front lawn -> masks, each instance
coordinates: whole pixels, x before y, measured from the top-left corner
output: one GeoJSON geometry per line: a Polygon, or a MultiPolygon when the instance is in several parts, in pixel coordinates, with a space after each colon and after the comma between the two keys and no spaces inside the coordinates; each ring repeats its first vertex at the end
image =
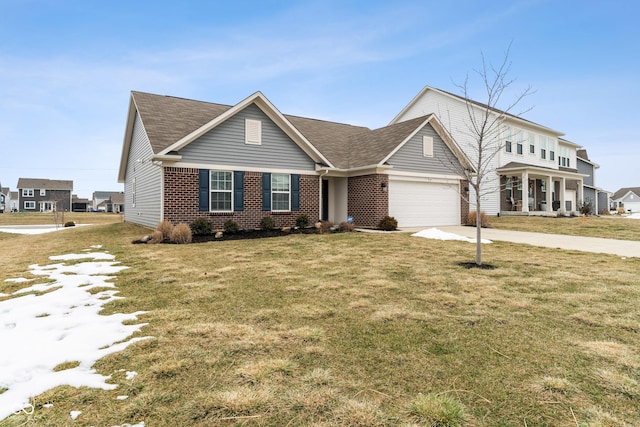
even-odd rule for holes
{"type": "Polygon", "coordinates": [[[627,218],[615,215],[607,215],[609,216],[567,217],[550,218],[546,217],[509,216],[493,217],[489,218],[490,224],[495,228],[500,229],[570,235],[640,241],[640,220],[627,218]]]}
{"type": "MultiPolygon", "coordinates": [[[[484,259],[498,268],[491,270],[466,269],[457,264],[474,260],[474,244],[422,239],[405,234],[354,233],[309,235],[183,245],[134,245],[130,243],[149,231],[126,223],[71,229],[60,234],[20,236],[4,241],[0,249],[0,268],[6,278],[23,274],[31,263],[48,263],[47,256],[79,251],[99,243],[127,268],[114,280],[124,298],[109,305],[108,312],[149,311],[139,319],[149,323],[139,335],[155,336],[99,361],[95,368],[120,386],[115,391],[61,387],[34,398],[35,413],[16,415],[4,421],[3,426],[33,425],[54,426],[70,424],[69,411],[82,411],[76,425],[118,425],[144,422],[148,426],[258,425],[263,426],[390,426],[433,425],[431,402],[447,399],[460,407],[467,426],[640,426],[640,320],[640,260],[495,242],[484,247],[484,259]],[[125,379],[125,371],[137,371],[135,379],[125,379]]],[[[0,293],[14,292],[20,284],[0,282],[0,293]]],[[[449,425],[456,425],[452,406],[449,411],[449,425]]]]}

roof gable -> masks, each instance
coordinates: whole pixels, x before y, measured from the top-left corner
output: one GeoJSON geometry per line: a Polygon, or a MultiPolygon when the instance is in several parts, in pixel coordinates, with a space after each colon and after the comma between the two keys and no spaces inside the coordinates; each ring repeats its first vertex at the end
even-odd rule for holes
{"type": "Polygon", "coordinates": [[[640,187],[625,187],[627,188],[622,188],[616,191],[611,197],[612,200],[619,200],[623,199],[629,195],[629,193],[632,193],[639,197],[640,197],[640,187]]]}
{"type": "Polygon", "coordinates": [[[431,91],[441,94],[456,102],[469,103],[479,108],[484,109],[488,108],[491,111],[499,115],[504,115],[505,118],[512,121],[529,126],[533,126],[540,129],[554,134],[558,136],[564,135],[564,133],[560,132],[510,113],[501,110],[471,99],[467,99],[461,96],[443,90],[428,86],[425,86],[400,112],[390,123],[391,124],[399,122],[406,112],[407,112],[426,94],[431,91]]]}

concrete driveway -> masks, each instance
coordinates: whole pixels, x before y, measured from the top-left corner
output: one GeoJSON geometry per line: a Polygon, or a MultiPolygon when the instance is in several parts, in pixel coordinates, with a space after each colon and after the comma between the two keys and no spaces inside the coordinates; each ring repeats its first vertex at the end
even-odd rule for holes
{"type": "MultiPolygon", "coordinates": [[[[482,229],[482,238],[494,241],[504,241],[546,247],[587,252],[610,254],[627,257],[640,257],[640,242],[600,238],[538,233],[493,229],[482,229]]],[[[443,227],[438,227],[440,230],[468,237],[475,238],[476,229],[474,227],[458,226],[447,226],[443,227]]]]}

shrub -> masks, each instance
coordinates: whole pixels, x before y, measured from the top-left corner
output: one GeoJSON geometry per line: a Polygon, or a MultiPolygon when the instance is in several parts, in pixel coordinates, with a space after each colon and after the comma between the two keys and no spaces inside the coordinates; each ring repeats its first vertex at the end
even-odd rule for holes
{"type": "Polygon", "coordinates": [[[431,426],[444,427],[453,427],[464,426],[466,419],[462,406],[452,398],[445,395],[428,394],[428,395],[419,394],[407,407],[407,410],[414,418],[418,423],[431,426]]]}
{"type": "Polygon", "coordinates": [[[191,232],[192,230],[193,235],[208,235],[212,233],[212,227],[210,222],[204,218],[198,218],[190,224],[191,232]]]}
{"type": "Polygon", "coordinates": [[[593,212],[592,204],[591,201],[586,201],[581,204],[579,208],[580,213],[586,216],[591,215],[593,212]]]}
{"type": "Polygon", "coordinates": [[[192,232],[190,227],[185,223],[178,223],[173,229],[171,233],[170,240],[175,243],[182,244],[191,243],[192,239],[192,232]]]}
{"type": "Polygon", "coordinates": [[[397,229],[397,221],[394,217],[386,216],[378,223],[378,228],[385,231],[392,231],[397,229]]]}
{"type": "Polygon", "coordinates": [[[310,222],[308,216],[304,214],[300,214],[296,219],[296,226],[299,228],[304,228],[308,227],[310,222]]]}
{"type": "Polygon", "coordinates": [[[236,222],[232,220],[227,220],[223,225],[224,232],[228,234],[235,234],[239,233],[241,229],[237,222],[236,222]]]}
{"type": "Polygon", "coordinates": [[[339,226],[339,231],[342,232],[353,232],[355,229],[355,225],[351,222],[341,222],[339,226]]]}
{"type": "Polygon", "coordinates": [[[269,216],[263,217],[260,223],[260,228],[263,230],[273,230],[276,226],[275,221],[269,216]]]}
{"type": "Polygon", "coordinates": [[[154,230],[151,235],[150,240],[149,238],[148,243],[154,244],[161,243],[164,241],[163,233],[159,230],[154,230]]]}
{"type": "Polygon", "coordinates": [[[67,221],[66,223],[65,221],[64,227],[74,227],[76,225],[74,221],[67,221]]]}
{"type": "MultiPolygon", "coordinates": [[[[490,228],[491,226],[488,217],[484,211],[481,211],[480,214],[481,227],[484,228],[490,228]]],[[[476,226],[476,215],[477,215],[476,211],[470,211],[467,216],[467,219],[466,224],[472,226],[476,226]]]]}
{"type": "Polygon", "coordinates": [[[319,224],[318,230],[320,234],[326,234],[331,232],[334,225],[331,222],[327,221],[321,221],[319,224]]]}
{"type": "Polygon", "coordinates": [[[163,239],[161,240],[168,240],[172,237],[171,236],[174,226],[171,222],[167,220],[164,220],[158,224],[157,229],[159,231],[162,233],[163,239]]]}

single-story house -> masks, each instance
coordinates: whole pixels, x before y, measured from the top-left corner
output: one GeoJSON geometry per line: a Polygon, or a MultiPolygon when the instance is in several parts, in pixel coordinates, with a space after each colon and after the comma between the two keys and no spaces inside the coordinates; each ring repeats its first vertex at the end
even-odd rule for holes
{"type": "Polygon", "coordinates": [[[72,197],[72,211],[75,212],[88,212],[92,209],[90,207],[92,202],[88,199],[84,198],[79,198],[77,195],[73,194],[72,197]]]}
{"type": "Polygon", "coordinates": [[[467,183],[458,171],[473,167],[435,114],[423,115],[375,130],[353,125],[282,114],[262,93],[257,92],[234,105],[225,105],[135,91],[131,93],[118,178],[125,187],[125,220],[153,228],[162,220],[190,223],[198,218],[206,218],[218,230],[226,221],[233,220],[245,229],[258,227],[262,218],[270,215],[279,227],[295,225],[297,216],[305,214],[311,222],[326,220],[337,223],[352,219],[357,226],[374,227],[387,215],[396,217],[399,227],[459,225],[468,214],[467,183]]]}
{"type": "Polygon", "coordinates": [[[627,188],[622,188],[615,192],[611,197],[611,208],[612,212],[616,211],[619,208],[623,208],[625,212],[629,212],[633,213],[640,212],[640,187],[625,187],[627,188]]]}

